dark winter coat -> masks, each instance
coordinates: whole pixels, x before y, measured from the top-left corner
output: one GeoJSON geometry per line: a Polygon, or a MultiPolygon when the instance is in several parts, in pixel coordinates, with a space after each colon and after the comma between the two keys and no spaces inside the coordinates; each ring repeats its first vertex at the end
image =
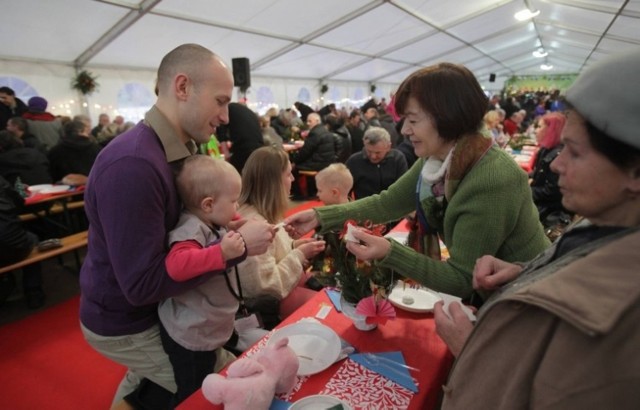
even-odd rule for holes
{"type": "Polygon", "coordinates": [[[35,148],[19,147],[4,152],[0,152],[0,175],[9,181],[13,185],[19,176],[21,181],[28,185],[45,184],[53,182],[49,173],[49,162],[45,154],[35,148]]]}
{"type": "Polygon", "coordinates": [[[338,162],[345,163],[352,153],[352,146],[351,137],[349,131],[346,126],[342,125],[342,126],[338,128],[333,131],[334,137],[336,140],[335,149],[338,162]]]}
{"type": "Polygon", "coordinates": [[[293,156],[292,160],[298,169],[319,171],[336,161],[335,142],[334,136],[322,125],[317,125],[310,130],[302,148],[293,156]]]}
{"type": "Polygon", "coordinates": [[[59,143],[50,150],[48,155],[50,166],[51,175],[54,181],[59,181],[68,174],[80,174],[88,176],[97,156],[102,147],[96,143],[92,139],[78,135],[72,136],[66,136],[61,139],[59,143]]]}
{"type": "Polygon", "coordinates": [[[414,147],[409,139],[403,139],[396,149],[403,153],[407,162],[408,168],[410,168],[416,161],[418,157],[415,153],[414,147]]]}
{"type": "Polygon", "coordinates": [[[360,152],[363,149],[364,145],[363,139],[364,135],[364,130],[359,127],[355,127],[349,124],[347,127],[351,137],[351,152],[354,153],[360,152]]]}
{"type": "Polygon", "coordinates": [[[29,110],[27,106],[21,99],[15,97],[16,105],[13,109],[4,104],[0,102],[0,130],[6,129],[7,123],[10,118],[15,117],[20,117],[29,110]]]}
{"type": "Polygon", "coordinates": [[[559,176],[551,170],[550,165],[553,160],[560,154],[561,146],[550,149],[546,148],[542,148],[538,151],[531,175],[532,179],[531,188],[533,200],[538,210],[540,216],[540,220],[543,221],[551,214],[557,212],[567,212],[562,205],[562,195],[559,188],[558,183],[559,176]]]}
{"type": "Polygon", "coordinates": [[[240,173],[252,152],[264,145],[262,131],[256,114],[243,104],[237,103],[229,103],[229,121],[228,125],[218,127],[218,134],[217,136],[220,141],[231,141],[231,157],[229,161],[240,173]]]}
{"type": "Polygon", "coordinates": [[[30,252],[33,247],[21,222],[18,216],[24,202],[20,196],[6,179],[0,176],[0,265],[9,264],[22,259],[30,252]]]}
{"type": "Polygon", "coordinates": [[[346,165],[349,169],[353,177],[354,184],[353,189],[356,199],[364,198],[381,192],[386,189],[408,170],[406,159],[403,154],[399,151],[395,149],[391,149],[380,163],[376,164],[371,163],[364,151],[359,152],[354,154],[347,160],[346,165]]]}

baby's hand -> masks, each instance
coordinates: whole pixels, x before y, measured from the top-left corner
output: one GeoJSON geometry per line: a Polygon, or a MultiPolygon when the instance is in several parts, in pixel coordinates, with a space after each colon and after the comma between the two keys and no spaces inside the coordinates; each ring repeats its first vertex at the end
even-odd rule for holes
{"type": "Polygon", "coordinates": [[[234,231],[230,231],[223,237],[220,243],[223,257],[225,261],[227,261],[239,257],[243,255],[245,251],[245,245],[244,241],[242,237],[239,233],[234,231]]]}

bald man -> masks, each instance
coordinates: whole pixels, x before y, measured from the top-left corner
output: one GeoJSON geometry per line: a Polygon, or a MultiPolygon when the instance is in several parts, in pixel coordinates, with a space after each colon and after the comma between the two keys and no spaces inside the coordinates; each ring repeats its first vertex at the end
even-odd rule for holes
{"type": "MultiPolygon", "coordinates": [[[[85,210],[90,223],[88,252],[80,273],[81,298],[80,317],[84,337],[99,353],[129,368],[114,397],[114,404],[124,399],[135,408],[165,408],[176,388],[172,367],[161,343],[157,311],[158,302],[198,286],[212,276],[211,267],[203,266],[203,275],[180,283],[171,279],[165,268],[165,258],[167,254],[166,235],[177,223],[181,207],[173,177],[185,158],[196,153],[196,143],[207,143],[217,126],[228,122],[228,105],[232,96],[233,79],[228,67],[210,50],[195,44],[184,44],[171,51],[163,58],[158,71],[158,98],[144,120],[103,149],[94,164],[85,190],[85,210]]],[[[233,226],[243,236],[248,255],[264,253],[274,236],[274,227],[265,222],[241,221],[233,226]]]]}

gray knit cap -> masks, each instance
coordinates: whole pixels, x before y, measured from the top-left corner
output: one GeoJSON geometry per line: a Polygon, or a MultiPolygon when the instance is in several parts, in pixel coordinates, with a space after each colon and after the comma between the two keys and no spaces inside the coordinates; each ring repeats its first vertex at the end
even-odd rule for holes
{"type": "Polygon", "coordinates": [[[566,93],[566,99],[582,116],[598,129],[616,140],[640,149],[640,49],[607,58],[588,67],[576,80],[566,93]]]}

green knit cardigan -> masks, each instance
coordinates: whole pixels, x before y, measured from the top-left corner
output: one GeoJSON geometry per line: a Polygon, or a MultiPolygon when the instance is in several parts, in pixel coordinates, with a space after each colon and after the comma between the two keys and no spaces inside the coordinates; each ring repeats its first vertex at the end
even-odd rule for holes
{"type": "MultiPolygon", "coordinates": [[[[526,262],[546,249],[550,244],[545,235],[533,202],[526,175],[508,154],[493,146],[466,175],[446,207],[441,238],[447,247],[451,258],[444,262],[435,260],[391,239],[391,248],[387,256],[377,262],[382,266],[391,268],[404,276],[415,280],[428,288],[465,298],[472,294],[472,273],[476,260],[483,255],[492,255],[509,262],[526,262]]],[[[388,189],[379,194],[346,204],[315,208],[320,222],[320,233],[340,229],[347,218],[362,221],[369,220],[375,223],[384,223],[399,219],[416,209],[416,185],[425,160],[420,159],[388,189]]]]}

